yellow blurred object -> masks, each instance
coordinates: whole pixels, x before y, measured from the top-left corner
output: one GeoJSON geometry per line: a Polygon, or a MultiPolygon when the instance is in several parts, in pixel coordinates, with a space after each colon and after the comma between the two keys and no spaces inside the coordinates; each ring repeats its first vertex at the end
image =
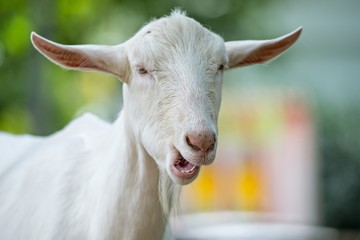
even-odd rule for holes
{"type": "Polygon", "coordinates": [[[195,208],[201,211],[208,210],[212,208],[213,206],[213,202],[216,196],[215,194],[215,190],[214,171],[212,168],[202,168],[199,178],[190,186],[189,185],[188,194],[191,199],[193,199],[193,203],[192,203],[195,208]]]}
{"type": "Polygon", "coordinates": [[[251,159],[246,160],[242,166],[239,170],[239,174],[236,182],[236,186],[238,186],[237,194],[236,198],[239,203],[239,208],[248,211],[258,211],[262,210],[262,201],[261,197],[264,193],[263,192],[263,186],[260,168],[256,161],[250,158],[251,159]]]}

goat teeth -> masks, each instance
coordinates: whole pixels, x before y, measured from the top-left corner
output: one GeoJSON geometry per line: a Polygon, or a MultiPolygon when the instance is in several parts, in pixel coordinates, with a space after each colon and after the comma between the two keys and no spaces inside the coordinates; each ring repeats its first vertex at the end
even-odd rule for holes
{"type": "Polygon", "coordinates": [[[191,169],[184,171],[181,172],[187,173],[191,173],[195,170],[196,166],[194,165],[191,169]]]}

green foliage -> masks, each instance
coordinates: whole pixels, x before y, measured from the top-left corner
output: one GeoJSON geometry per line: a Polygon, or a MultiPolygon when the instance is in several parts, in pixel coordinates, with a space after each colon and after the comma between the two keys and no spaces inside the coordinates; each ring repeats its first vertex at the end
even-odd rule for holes
{"type": "Polygon", "coordinates": [[[358,125],[360,121],[360,109],[347,108],[335,112],[329,109],[323,109],[319,115],[319,139],[322,169],[321,174],[322,186],[321,191],[324,215],[324,219],[327,226],[349,229],[360,229],[360,208],[357,207],[360,200],[360,183],[359,179],[360,173],[360,129],[358,125]]]}
{"type": "Polygon", "coordinates": [[[31,31],[31,24],[28,20],[25,15],[15,15],[9,20],[8,25],[4,26],[2,37],[4,45],[10,57],[15,56],[25,56],[26,52],[30,45],[29,40],[29,34],[31,31]]]}

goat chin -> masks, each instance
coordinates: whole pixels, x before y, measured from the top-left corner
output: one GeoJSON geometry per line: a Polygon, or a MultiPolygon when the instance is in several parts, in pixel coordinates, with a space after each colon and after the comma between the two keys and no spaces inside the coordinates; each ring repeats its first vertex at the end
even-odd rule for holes
{"type": "Polygon", "coordinates": [[[180,199],[181,189],[182,189],[181,185],[174,183],[173,181],[165,171],[161,171],[160,173],[159,184],[159,195],[160,201],[165,217],[168,217],[172,209],[176,210],[175,211],[175,212],[180,213],[180,199]]]}

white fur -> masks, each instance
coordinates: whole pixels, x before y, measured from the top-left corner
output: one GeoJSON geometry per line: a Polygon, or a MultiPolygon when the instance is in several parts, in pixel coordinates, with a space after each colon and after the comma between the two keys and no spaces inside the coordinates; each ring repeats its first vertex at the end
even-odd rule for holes
{"type": "Polygon", "coordinates": [[[124,107],[114,124],[107,124],[93,115],[87,114],[75,120],[62,130],[48,137],[14,136],[4,133],[0,134],[0,239],[95,239],[161,239],[165,228],[167,216],[178,197],[181,185],[190,183],[196,178],[184,179],[173,173],[172,167],[180,154],[188,161],[199,166],[209,164],[214,160],[216,149],[217,121],[221,98],[222,66],[239,67],[244,61],[247,65],[258,56],[270,49],[273,57],[284,51],[284,40],[288,47],[298,38],[292,34],[292,40],[287,36],[270,45],[255,42],[251,47],[253,54],[237,57],[242,50],[241,43],[231,45],[230,51],[222,39],[182,13],[175,11],[172,15],[149,23],[127,42],[116,46],[69,46],[57,44],[33,34],[32,39],[34,46],[50,60],[66,68],[103,71],[121,78],[124,83],[124,107]],[[213,142],[214,148],[207,151],[196,151],[186,142],[186,137],[202,135],[213,142]]]}

